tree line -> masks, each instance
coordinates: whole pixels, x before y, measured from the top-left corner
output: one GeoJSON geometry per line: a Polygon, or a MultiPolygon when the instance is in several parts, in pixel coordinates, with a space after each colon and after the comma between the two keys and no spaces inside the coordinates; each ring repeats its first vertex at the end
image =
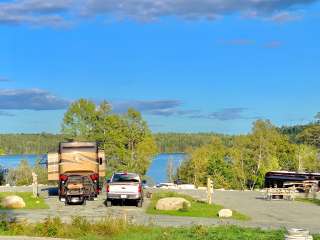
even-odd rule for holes
{"type": "MultiPolygon", "coordinates": [[[[34,153],[41,153],[49,151],[57,151],[58,143],[62,141],[95,141],[99,143],[99,148],[105,151],[108,175],[115,171],[132,171],[140,174],[145,175],[154,156],[157,152],[157,147],[146,121],[142,118],[141,113],[133,109],[128,109],[127,113],[119,114],[112,112],[111,105],[105,101],[97,104],[87,99],[79,99],[71,104],[64,115],[62,123],[61,132],[59,135],[35,134],[13,134],[1,135],[0,141],[0,145],[6,153],[25,153],[31,151],[34,153]],[[15,146],[20,144],[22,146],[15,146]]],[[[39,165],[38,161],[34,167],[30,166],[26,160],[22,160],[19,166],[14,169],[10,169],[6,179],[8,183],[15,185],[20,185],[31,184],[32,179],[31,174],[32,171],[37,172],[39,183],[46,183],[47,175],[47,171],[39,165]]]]}
{"type": "Polygon", "coordinates": [[[314,123],[307,126],[293,137],[285,133],[287,132],[289,128],[276,128],[270,121],[258,120],[253,125],[251,133],[245,135],[233,136],[228,142],[224,141],[223,137],[215,136],[211,139],[211,143],[199,147],[188,152],[188,157],[179,168],[176,174],[176,178],[186,182],[193,183],[198,186],[205,185],[208,177],[213,179],[216,188],[251,189],[263,186],[265,174],[269,171],[276,170],[301,171],[314,172],[320,170],[319,152],[320,140],[320,127],[319,123],[314,123]]]}
{"type": "MultiPolygon", "coordinates": [[[[19,134],[0,134],[0,155],[5,154],[43,154],[57,150],[58,143],[65,140],[65,136],[62,134],[50,134],[46,133],[32,134],[26,134],[23,133],[19,134]]],[[[229,141],[230,137],[224,135],[212,133],[157,133],[152,135],[157,146],[158,151],[162,153],[174,153],[187,152],[191,148],[196,148],[209,143],[214,136],[218,136],[222,137],[225,141],[229,141]]]]}

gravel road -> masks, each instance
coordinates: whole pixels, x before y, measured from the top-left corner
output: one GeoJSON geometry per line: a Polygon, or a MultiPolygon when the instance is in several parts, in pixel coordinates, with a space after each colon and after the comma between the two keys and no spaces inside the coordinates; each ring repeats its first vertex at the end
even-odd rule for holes
{"type": "MultiPolygon", "coordinates": [[[[130,222],[138,224],[153,224],[163,226],[178,226],[232,224],[248,227],[259,227],[267,229],[289,228],[293,227],[298,228],[305,228],[309,230],[313,233],[320,233],[320,220],[319,222],[320,207],[315,205],[300,202],[278,201],[268,201],[261,199],[262,193],[258,192],[242,191],[215,191],[213,197],[215,203],[242,213],[251,217],[250,221],[223,220],[219,219],[183,217],[179,217],[160,215],[149,215],[145,213],[145,209],[149,202],[146,200],[143,208],[137,208],[134,206],[115,206],[111,208],[106,208],[103,203],[105,198],[104,194],[100,195],[97,201],[89,202],[84,206],[72,205],[74,206],[66,206],[62,203],[58,201],[56,196],[49,197],[45,192],[41,193],[46,197],[46,201],[51,208],[47,210],[38,210],[0,211],[0,213],[6,213],[10,216],[15,217],[19,220],[27,220],[30,222],[35,222],[40,221],[49,216],[53,217],[58,216],[64,221],[70,221],[72,216],[84,216],[90,220],[95,221],[109,216],[114,217],[126,217],[130,222]]],[[[182,192],[201,199],[205,198],[207,192],[199,190],[182,191],[182,192]]]]}

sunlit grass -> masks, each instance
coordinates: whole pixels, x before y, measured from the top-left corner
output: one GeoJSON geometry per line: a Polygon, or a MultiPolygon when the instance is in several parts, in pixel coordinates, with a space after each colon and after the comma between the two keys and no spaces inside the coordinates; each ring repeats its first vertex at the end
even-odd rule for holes
{"type": "MultiPolygon", "coordinates": [[[[43,198],[41,197],[37,197],[35,198],[31,192],[1,192],[0,195],[0,201],[1,203],[2,199],[8,196],[12,196],[14,195],[18,196],[22,198],[26,204],[26,207],[22,209],[48,209],[49,207],[45,202],[43,198]]],[[[0,204],[0,209],[5,209],[7,208],[3,208],[0,204]]]]}
{"type": "MultiPolygon", "coordinates": [[[[208,204],[208,203],[196,200],[189,196],[176,193],[172,192],[160,192],[158,193],[154,193],[152,197],[151,202],[147,209],[147,213],[152,214],[161,214],[175,216],[197,217],[212,218],[217,218],[220,210],[225,207],[219,205],[213,204],[208,204]],[[156,210],[155,206],[158,200],[162,198],[166,198],[167,197],[181,197],[191,202],[191,207],[186,210],[168,211],[156,210]]],[[[233,215],[232,219],[241,220],[249,220],[250,218],[243,214],[233,211],[233,215]]]]}
{"type": "Polygon", "coordinates": [[[301,202],[303,202],[313,204],[320,206],[320,199],[306,198],[297,198],[294,200],[301,202]]]}

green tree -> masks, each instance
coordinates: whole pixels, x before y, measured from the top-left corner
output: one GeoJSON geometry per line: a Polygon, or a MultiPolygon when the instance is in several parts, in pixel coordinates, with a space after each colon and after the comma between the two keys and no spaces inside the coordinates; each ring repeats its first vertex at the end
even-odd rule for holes
{"type": "Polygon", "coordinates": [[[94,140],[97,138],[99,127],[98,123],[105,113],[104,110],[105,106],[104,102],[98,109],[95,103],[89,100],[85,99],[81,99],[71,104],[64,116],[62,127],[62,132],[67,138],[80,141],[85,140],[94,140]]]}
{"type": "Polygon", "coordinates": [[[174,174],[175,176],[174,170],[174,166],[173,159],[174,158],[170,157],[167,162],[167,178],[169,182],[173,182],[174,180],[174,174]]]}
{"type": "Polygon", "coordinates": [[[17,168],[11,169],[10,169],[8,173],[7,182],[11,185],[15,185],[19,186],[24,185],[28,185],[32,184],[32,169],[27,160],[21,160],[21,161],[17,168]]]}
{"type": "MultiPolygon", "coordinates": [[[[211,151],[210,145],[205,145],[192,151],[190,155],[189,167],[189,171],[193,171],[192,172],[191,176],[193,177],[193,181],[192,181],[196,186],[205,185],[207,177],[208,177],[208,168],[210,156],[210,149],[211,151]]],[[[184,170],[188,170],[187,166],[183,166],[187,168],[184,170]]]]}
{"type": "Polygon", "coordinates": [[[133,171],[144,175],[149,167],[152,158],[157,151],[153,137],[146,123],[139,112],[130,108],[126,114],[120,115],[112,113],[110,105],[105,101],[97,105],[91,100],[81,99],[71,104],[69,108],[65,114],[62,126],[62,131],[65,137],[76,140],[91,141],[96,141],[100,142],[105,151],[107,163],[107,169],[109,173],[113,171],[133,171]]]}
{"type": "Polygon", "coordinates": [[[299,145],[298,147],[297,145],[296,158],[297,171],[304,172],[304,171],[308,172],[312,172],[319,171],[320,169],[320,162],[318,156],[318,152],[316,148],[312,146],[304,145],[299,145]]]}
{"type": "Polygon", "coordinates": [[[41,166],[40,161],[41,160],[36,160],[35,164],[32,171],[36,174],[37,174],[37,179],[39,184],[47,184],[48,182],[48,171],[46,167],[41,166]]]}
{"type": "Polygon", "coordinates": [[[251,139],[250,147],[252,156],[251,158],[252,160],[250,164],[250,171],[252,175],[250,187],[253,190],[257,185],[262,187],[265,174],[269,171],[274,170],[279,168],[279,162],[277,158],[277,145],[281,140],[281,136],[277,129],[272,125],[270,121],[257,120],[254,124],[252,133],[250,137],[251,139]]]}
{"type": "Polygon", "coordinates": [[[209,159],[207,169],[208,175],[212,177],[214,186],[216,188],[229,188],[231,187],[232,179],[232,172],[230,168],[231,163],[231,159],[227,156],[227,150],[220,138],[216,137],[212,140],[210,147],[209,159]]]}
{"type": "Polygon", "coordinates": [[[289,171],[296,171],[298,167],[296,160],[295,162],[297,147],[299,145],[290,143],[290,142],[287,136],[283,135],[281,135],[278,140],[276,144],[276,149],[277,147],[276,157],[278,160],[279,165],[279,169],[289,171]]]}
{"type": "Polygon", "coordinates": [[[126,170],[133,170],[141,174],[146,174],[147,168],[151,162],[151,158],[157,153],[156,145],[149,129],[146,122],[142,118],[141,113],[133,109],[128,109],[128,113],[124,116],[125,130],[124,128],[126,143],[126,148],[127,152],[124,164],[123,165],[129,169],[126,170]]]}
{"type": "Polygon", "coordinates": [[[5,152],[1,147],[0,149],[0,155],[4,155],[5,153],[5,152]]]}
{"type": "Polygon", "coordinates": [[[316,125],[308,127],[307,128],[303,130],[304,131],[297,136],[297,137],[299,141],[305,144],[311,145],[315,146],[319,148],[320,146],[320,125],[316,125]]]}
{"type": "Polygon", "coordinates": [[[251,163],[251,159],[252,155],[250,147],[251,140],[249,136],[245,135],[243,136],[238,136],[234,138],[233,144],[228,150],[228,154],[231,159],[232,163],[232,169],[234,176],[234,181],[233,186],[235,186],[235,188],[239,188],[243,190],[247,188],[248,182],[248,181],[251,177],[250,169],[251,163]]]}

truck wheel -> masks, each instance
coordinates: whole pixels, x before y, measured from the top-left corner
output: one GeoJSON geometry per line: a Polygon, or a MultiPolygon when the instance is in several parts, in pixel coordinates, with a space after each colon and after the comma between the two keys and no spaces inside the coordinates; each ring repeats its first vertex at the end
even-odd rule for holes
{"type": "Polygon", "coordinates": [[[143,203],[143,201],[142,200],[138,200],[136,204],[137,207],[140,208],[142,207],[143,203]]]}
{"type": "Polygon", "coordinates": [[[106,207],[112,207],[112,202],[107,200],[106,203],[106,207]]]}

